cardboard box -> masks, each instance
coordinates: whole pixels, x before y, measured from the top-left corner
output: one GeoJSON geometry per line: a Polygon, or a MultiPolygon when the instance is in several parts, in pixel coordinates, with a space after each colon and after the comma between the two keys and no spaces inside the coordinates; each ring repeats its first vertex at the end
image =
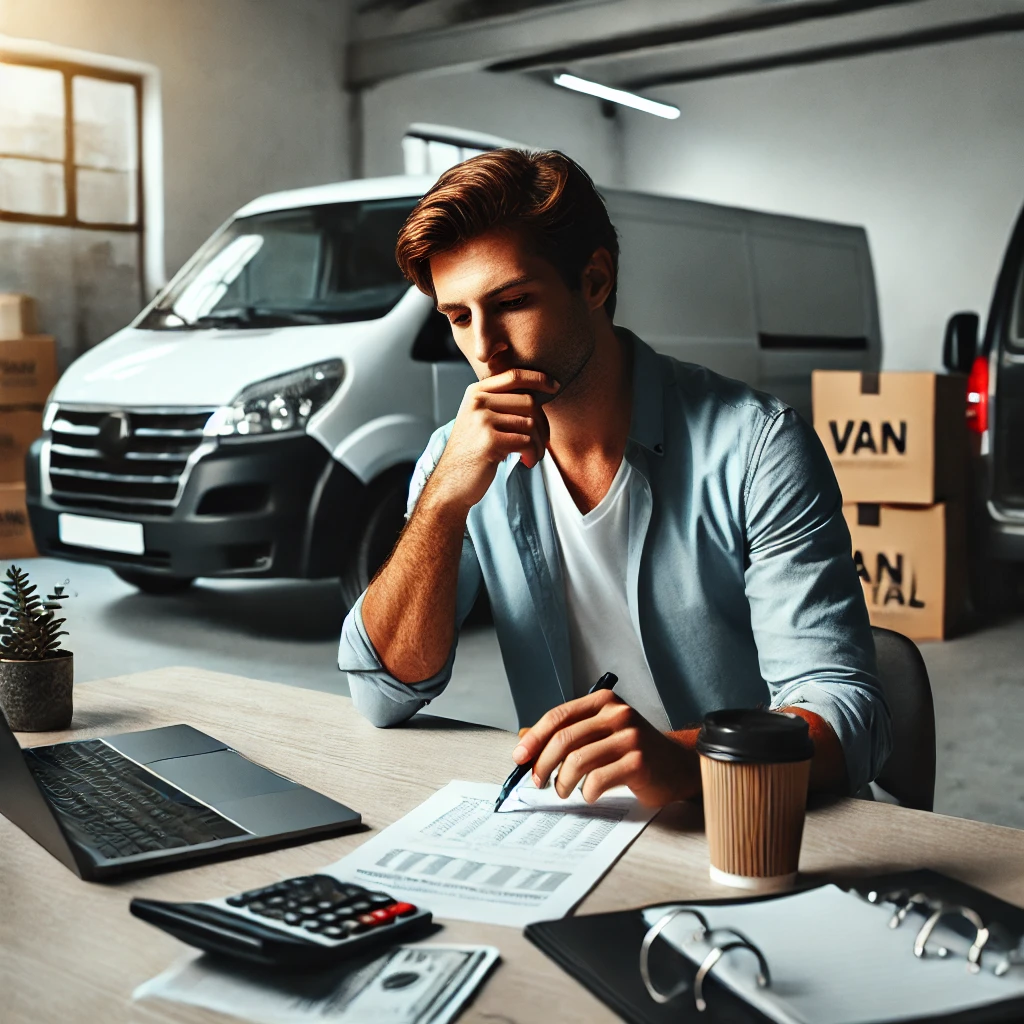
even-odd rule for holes
{"type": "Polygon", "coordinates": [[[844,514],[851,533],[854,561],[863,586],[864,594],[872,624],[895,630],[915,640],[943,639],[957,629],[964,611],[966,594],[966,540],[963,507],[955,503],[916,507],[861,503],[844,505],[844,514]]]}
{"type": "Polygon", "coordinates": [[[25,457],[30,445],[42,432],[42,411],[38,408],[33,409],[0,409],[0,483],[16,483],[24,481],[25,457]]]}
{"type": "Polygon", "coordinates": [[[966,492],[968,476],[968,442],[966,420],[966,378],[961,375],[903,372],[815,371],[812,378],[814,427],[831,459],[845,502],[876,502],[930,505],[941,501],[962,500],[966,492]]]}
{"type": "Polygon", "coordinates": [[[53,336],[33,335],[21,339],[0,341],[0,406],[43,406],[57,379],[56,347],[53,336]]]}
{"type": "Polygon", "coordinates": [[[9,293],[0,295],[0,340],[17,340],[29,335],[34,335],[38,331],[35,302],[29,295],[9,293]]]}
{"type": "Polygon", "coordinates": [[[25,500],[25,484],[0,484],[0,559],[8,560],[33,557],[37,555],[29,522],[25,500]]]}

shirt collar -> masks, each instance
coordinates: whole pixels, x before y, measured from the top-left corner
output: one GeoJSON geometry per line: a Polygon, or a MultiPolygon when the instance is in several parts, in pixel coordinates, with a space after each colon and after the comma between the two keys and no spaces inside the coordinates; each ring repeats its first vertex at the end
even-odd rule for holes
{"type": "Polygon", "coordinates": [[[624,328],[615,327],[616,334],[629,348],[632,354],[633,402],[629,438],[655,454],[662,455],[664,451],[664,400],[663,373],[660,359],[655,351],[630,331],[624,328]]]}

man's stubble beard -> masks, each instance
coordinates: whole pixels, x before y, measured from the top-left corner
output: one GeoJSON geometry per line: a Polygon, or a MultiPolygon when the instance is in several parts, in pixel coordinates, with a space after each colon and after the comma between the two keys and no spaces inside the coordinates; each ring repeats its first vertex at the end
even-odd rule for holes
{"type": "Polygon", "coordinates": [[[551,359],[519,363],[520,368],[534,370],[544,373],[559,383],[559,390],[553,395],[539,392],[535,393],[541,405],[545,405],[579,388],[583,374],[595,351],[597,342],[596,334],[588,316],[586,319],[574,319],[560,332],[562,340],[558,343],[551,359]]]}

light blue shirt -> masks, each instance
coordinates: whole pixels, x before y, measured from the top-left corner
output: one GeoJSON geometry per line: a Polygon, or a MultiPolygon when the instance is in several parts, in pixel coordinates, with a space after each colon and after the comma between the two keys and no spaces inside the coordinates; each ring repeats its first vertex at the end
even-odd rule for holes
{"type": "MultiPolygon", "coordinates": [[[[891,718],[876,677],[874,645],[836,478],[816,434],[798,414],[775,398],[703,368],[660,355],[627,331],[617,332],[633,349],[633,412],[625,456],[634,471],[630,476],[627,594],[629,609],[669,720],[675,729],[698,723],[707,712],[723,708],[802,705],[827,720],[843,745],[851,793],[875,778],[891,749],[891,718]]],[[[553,706],[573,698],[570,646],[560,555],[540,466],[528,470],[515,454],[503,462],[485,496],[469,513],[459,569],[456,616],[460,627],[484,584],[490,600],[496,633],[520,724],[531,725],[553,706]]],[[[362,595],[343,621],[339,655],[356,708],[378,727],[401,723],[442,692],[451,677],[458,631],[446,664],[435,676],[413,684],[401,683],[385,670],[362,621],[362,595]]],[[[437,429],[413,472],[409,496],[410,512],[442,453],[453,425],[437,429]]]]}

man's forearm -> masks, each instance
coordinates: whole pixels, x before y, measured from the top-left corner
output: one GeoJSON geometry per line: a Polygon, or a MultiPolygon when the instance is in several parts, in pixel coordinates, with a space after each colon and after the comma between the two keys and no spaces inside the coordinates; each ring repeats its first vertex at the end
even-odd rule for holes
{"type": "Polygon", "coordinates": [[[811,738],[814,745],[814,757],[812,761],[809,787],[811,792],[826,792],[846,795],[848,791],[848,781],[845,757],[842,746],[834,730],[826,720],[816,713],[801,706],[790,706],[780,710],[805,718],[808,723],[811,738]]]}
{"type": "MultiPolygon", "coordinates": [[[[811,792],[828,792],[846,794],[848,788],[845,759],[841,745],[832,727],[819,715],[803,707],[795,706],[781,709],[804,718],[808,724],[815,751],[812,762],[809,788],[811,792]]],[[[700,731],[699,727],[691,727],[666,734],[687,751],[687,771],[681,775],[682,790],[679,799],[695,798],[700,792],[699,756],[696,751],[696,742],[700,731]]]]}
{"type": "Polygon", "coordinates": [[[362,607],[363,624],[386,670],[401,682],[412,683],[427,679],[439,672],[447,660],[454,637],[458,572],[467,513],[464,509],[443,500],[431,478],[427,483],[392,555],[368,588],[362,607]]]}

